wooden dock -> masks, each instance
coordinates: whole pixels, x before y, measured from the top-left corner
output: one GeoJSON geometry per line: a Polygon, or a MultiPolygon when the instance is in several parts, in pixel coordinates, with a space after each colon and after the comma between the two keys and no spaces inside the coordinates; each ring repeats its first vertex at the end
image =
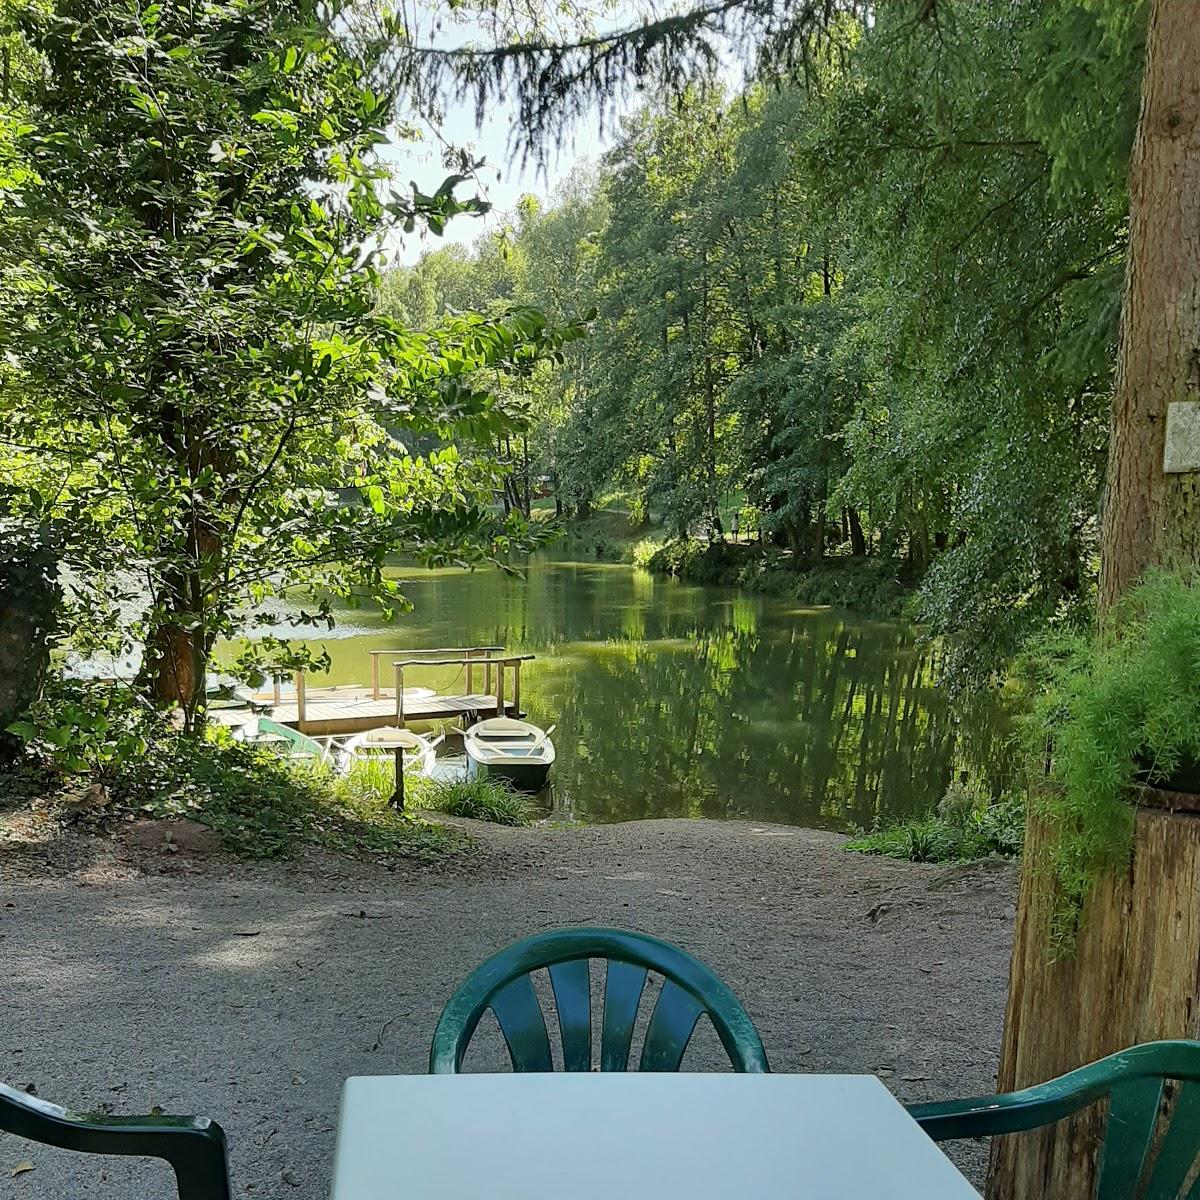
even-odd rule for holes
{"type": "Polygon", "coordinates": [[[272,690],[253,695],[254,704],[266,707],[263,716],[313,736],[338,736],[355,734],[391,725],[460,720],[466,726],[493,716],[520,716],[521,665],[533,656],[505,654],[502,646],[437,648],[426,650],[369,650],[372,686],[347,685],[310,687],[303,672],[294,673],[294,693],[284,695],[277,675],[272,690]],[[460,666],[466,678],[463,694],[441,695],[426,687],[405,687],[405,670],[409,671],[409,680],[418,668],[460,666]],[[390,666],[394,684],[389,690],[382,679],[384,663],[390,666]],[[485,690],[475,691],[476,674],[480,674],[485,690]]]}
{"type": "MultiPolygon", "coordinates": [[[[296,697],[282,697],[279,703],[271,703],[263,715],[277,722],[295,727],[312,736],[343,736],[397,724],[397,705],[394,696],[373,697],[371,688],[347,688],[326,689],[324,694],[316,694],[310,688],[305,698],[304,718],[302,723],[296,697]]],[[[416,699],[406,698],[403,723],[407,724],[445,720],[464,720],[468,723],[498,715],[516,715],[516,704],[506,700],[500,710],[494,694],[474,693],[450,696],[436,695],[416,699]]],[[[269,693],[263,700],[270,701],[269,693]]]]}

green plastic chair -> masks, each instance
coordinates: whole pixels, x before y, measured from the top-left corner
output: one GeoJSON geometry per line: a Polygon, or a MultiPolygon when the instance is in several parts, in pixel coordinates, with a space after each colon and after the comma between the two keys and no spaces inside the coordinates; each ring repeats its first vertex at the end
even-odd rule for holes
{"type": "Polygon", "coordinates": [[[700,1016],[707,1012],[736,1072],[769,1072],[766,1055],[754,1024],[726,984],[704,964],[670,943],[639,933],[615,929],[581,927],[555,930],[518,940],[481,964],[458,987],[441,1014],[431,1048],[430,1073],[459,1073],[469,1043],[483,1014],[491,1008],[506,1040],[514,1072],[546,1072],[554,1070],[546,1019],[530,978],[531,971],[548,968],[560,1028],[563,1064],[566,1071],[591,1070],[592,1038],[590,959],[606,959],[600,1062],[601,1071],[628,1071],[635,1022],[649,970],[663,977],[664,983],[649,1019],[639,1062],[640,1071],[677,1071],[700,1016]]]}
{"type": "Polygon", "coordinates": [[[46,1145],[89,1153],[152,1157],[167,1160],[175,1171],[179,1200],[231,1200],[224,1133],[220,1126],[206,1118],[157,1115],[126,1117],[72,1114],[59,1107],[0,1083],[0,1130],[46,1145]]]}
{"type": "Polygon", "coordinates": [[[1127,1200],[1135,1196],[1148,1200],[1200,1200],[1200,1182],[1182,1192],[1200,1148],[1200,1041],[1158,1041],[1133,1047],[1039,1085],[1000,1095],[909,1106],[909,1111],[934,1141],[1015,1133],[1054,1123],[1109,1096],[1110,1104],[1097,1177],[1096,1200],[1127,1200]],[[1182,1082],[1170,1113],[1170,1123],[1155,1154],[1151,1156],[1167,1079],[1182,1082]]]}

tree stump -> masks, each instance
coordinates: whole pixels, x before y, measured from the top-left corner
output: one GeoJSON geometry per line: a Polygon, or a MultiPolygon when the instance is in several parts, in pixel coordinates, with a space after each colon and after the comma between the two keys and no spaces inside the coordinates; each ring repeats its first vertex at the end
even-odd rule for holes
{"type": "MultiPolygon", "coordinates": [[[[1165,1038],[1196,1038],[1200,1032],[1200,796],[1144,789],[1138,795],[1133,850],[1128,871],[1102,879],[1085,905],[1073,958],[1049,962],[1049,926],[1054,893],[1046,866],[1050,838],[1045,824],[1030,819],[1010,974],[1010,986],[998,1086],[1002,1092],[1039,1083],[1134,1044],[1165,1038]]],[[[989,1200],[1092,1200],[1107,1107],[1099,1104],[1049,1128],[994,1139],[991,1155],[987,1193],[989,1200]]]]}

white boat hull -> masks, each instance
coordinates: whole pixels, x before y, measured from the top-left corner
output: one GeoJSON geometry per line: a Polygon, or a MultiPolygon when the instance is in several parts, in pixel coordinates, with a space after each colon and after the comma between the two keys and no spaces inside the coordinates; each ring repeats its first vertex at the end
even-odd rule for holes
{"type": "Polygon", "coordinates": [[[464,738],[468,778],[495,778],[505,780],[521,791],[539,792],[546,784],[555,759],[554,745],[542,730],[528,723],[507,718],[497,718],[480,722],[466,731],[464,738]]]}

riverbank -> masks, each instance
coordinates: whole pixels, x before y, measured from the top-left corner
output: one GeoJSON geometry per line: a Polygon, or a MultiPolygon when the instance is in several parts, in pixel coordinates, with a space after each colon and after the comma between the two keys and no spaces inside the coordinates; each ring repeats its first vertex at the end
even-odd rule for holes
{"type": "Polygon", "coordinates": [[[696,539],[662,541],[651,538],[643,540],[633,551],[632,562],[644,569],[707,585],[738,587],[763,594],[786,597],[802,604],[850,609],[874,616],[898,617],[908,615],[916,585],[901,561],[888,557],[838,557],[807,565],[797,565],[790,553],[756,543],[709,542],[696,539]]]}
{"type": "MultiPolygon", "coordinates": [[[[565,521],[558,545],[588,560],[629,563],[649,571],[708,586],[726,586],[789,599],[805,605],[846,609],[877,617],[910,617],[917,583],[906,563],[888,556],[831,556],[818,563],[798,565],[790,552],[756,542],[736,542],[670,538],[652,522],[633,523],[629,510],[612,502],[591,512],[587,518],[565,521]]],[[[548,519],[549,509],[538,512],[539,519],[548,519]]]]}
{"type": "MultiPolygon", "coordinates": [[[[594,923],[639,928],[670,939],[707,960],[733,987],[757,1024],[775,1070],[877,1073],[905,1101],[991,1091],[998,1058],[1015,888],[1010,867],[935,868],[845,854],[838,835],[762,823],[668,820],[571,829],[471,827],[481,849],[468,861],[391,869],[313,854],[291,862],[252,864],[202,852],[146,850],[105,839],[76,838],[76,856],[50,872],[37,856],[0,850],[0,925],[8,982],[0,1007],[0,1053],[9,1081],[81,1110],[201,1112],[220,1120],[230,1137],[235,1194],[317,1200],[327,1194],[339,1089],[347,1075],[423,1070],[438,1011],[464,974],[489,953],[517,936],[561,924],[594,923]]],[[[27,1156],[36,1167],[12,1181],[19,1200],[83,1194],[107,1200],[131,1194],[146,1168],[106,1160],[99,1184],[94,1161],[0,1142],[0,1179],[27,1156]]],[[[985,1152],[971,1143],[953,1151],[978,1182],[985,1152]]],[[[718,1066],[720,1048],[703,1031],[693,1067],[718,1066]]],[[[489,1038],[490,1052],[472,1066],[502,1067],[498,1044],[489,1038]]],[[[166,1196],[168,1180],[160,1172],[147,1196],[166,1196]]]]}

